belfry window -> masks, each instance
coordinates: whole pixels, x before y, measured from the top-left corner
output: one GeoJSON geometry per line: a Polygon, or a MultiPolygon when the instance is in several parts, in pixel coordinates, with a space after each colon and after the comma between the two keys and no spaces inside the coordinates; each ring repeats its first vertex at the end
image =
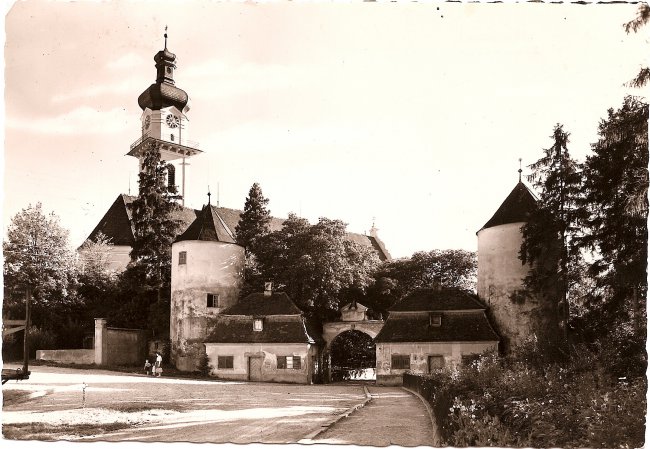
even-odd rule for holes
{"type": "Polygon", "coordinates": [[[167,186],[170,191],[175,187],[175,169],[174,165],[170,164],[167,164],[166,168],[168,181],[167,186]]]}

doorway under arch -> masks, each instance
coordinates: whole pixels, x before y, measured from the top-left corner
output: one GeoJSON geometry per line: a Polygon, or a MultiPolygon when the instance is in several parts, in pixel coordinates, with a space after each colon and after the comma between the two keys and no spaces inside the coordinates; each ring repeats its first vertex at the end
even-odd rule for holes
{"type": "Polygon", "coordinates": [[[338,334],[332,341],[330,348],[331,380],[335,381],[362,380],[375,380],[376,356],[376,350],[374,341],[372,337],[366,333],[358,330],[348,330],[338,334]]]}

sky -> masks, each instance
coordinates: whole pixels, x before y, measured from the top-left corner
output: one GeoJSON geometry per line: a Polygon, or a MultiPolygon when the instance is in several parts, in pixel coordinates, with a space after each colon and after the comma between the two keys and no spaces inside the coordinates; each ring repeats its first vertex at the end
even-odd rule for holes
{"type": "Polygon", "coordinates": [[[393,257],[409,257],[413,252],[440,249],[476,250],[476,234],[517,183],[520,157],[525,171],[550,145],[554,125],[561,122],[571,134],[569,148],[575,158],[583,161],[609,108],[621,107],[625,94],[643,95],[642,91],[624,86],[648,60],[648,27],[627,35],[622,25],[635,17],[637,5],[479,4],[441,3],[177,2],[129,1],[93,2],[51,2],[28,0],[6,7],[3,232],[14,214],[36,201],[59,216],[74,248],[82,243],[120,193],[137,193],[137,160],[124,154],[141,133],[138,95],[155,80],[154,54],[164,47],[163,32],[168,25],[168,49],[177,55],[176,85],[190,94],[189,139],[200,142],[201,155],[188,160],[185,205],[198,208],[207,202],[208,187],[221,206],[242,209],[252,183],[260,183],[273,216],[286,217],[291,211],[314,222],[322,216],[345,221],[350,232],[367,233],[373,224],[393,257]]]}

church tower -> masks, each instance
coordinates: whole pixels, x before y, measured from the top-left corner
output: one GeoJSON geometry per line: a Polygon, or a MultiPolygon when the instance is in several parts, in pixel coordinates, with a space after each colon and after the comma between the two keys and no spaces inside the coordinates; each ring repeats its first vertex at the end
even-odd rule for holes
{"type": "Polygon", "coordinates": [[[173,160],[181,167],[181,174],[182,178],[180,191],[183,206],[185,195],[185,173],[186,159],[200,153],[197,143],[189,140],[189,121],[186,115],[190,108],[190,100],[187,93],[175,85],[174,74],[176,67],[176,56],[167,49],[167,33],[165,33],[165,47],[154,56],[155,65],[157,74],[155,82],[142,92],[138,98],[138,103],[143,112],[141,116],[141,124],[142,134],[131,146],[128,155],[139,159],[141,169],[143,150],[152,144],[158,145],[162,160],[168,162],[168,179],[170,186],[175,184],[175,177],[176,167],[173,160]]]}

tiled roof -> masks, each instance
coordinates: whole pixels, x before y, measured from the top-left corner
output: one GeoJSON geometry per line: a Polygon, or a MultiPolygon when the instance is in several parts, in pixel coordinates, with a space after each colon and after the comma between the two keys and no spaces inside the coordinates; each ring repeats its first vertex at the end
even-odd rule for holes
{"type": "Polygon", "coordinates": [[[490,219],[481,229],[483,229],[511,223],[526,222],[530,213],[537,207],[537,200],[534,194],[521,182],[519,182],[490,219]]]}
{"type": "Polygon", "coordinates": [[[459,342],[482,341],[498,341],[499,339],[489,322],[484,311],[474,311],[470,312],[441,312],[441,326],[430,326],[428,314],[406,315],[399,314],[390,316],[375,339],[376,342],[459,342]]]}
{"type": "Polygon", "coordinates": [[[134,234],[131,223],[131,217],[130,212],[126,205],[132,202],[136,198],[121,193],[116,199],[88,237],[87,239],[95,242],[100,232],[111,239],[111,244],[119,246],[132,246],[134,242],[134,234]]]}
{"type": "MultiPolygon", "coordinates": [[[[130,210],[127,205],[134,201],[136,197],[122,194],[116,200],[88,238],[93,240],[100,231],[112,239],[113,245],[120,245],[133,246],[133,233],[130,210]]],[[[346,233],[349,239],[362,245],[374,249],[381,260],[386,260],[391,258],[382,241],[375,237],[353,233],[346,233]]],[[[229,231],[230,235],[235,236],[235,230],[240,218],[242,211],[234,209],[212,206],[211,207],[225,227],[223,231],[229,231]]],[[[195,222],[201,211],[190,208],[183,208],[177,212],[177,217],[183,224],[181,228],[183,233],[195,222]]],[[[285,219],[272,217],[269,226],[271,231],[277,231],[281,229],[285,219]]]]}
{"type": "Polygon", "coordinates": [[[405,297],[390,308],[389,312],[437,311],[462,310],[470,310],[485,309],[485,306],[473,295],[457,288],[447,288],[435,289],[431,288],[429,289],[419,289],[412,292],[405,297]]]}
{"type": "Polygon", "coordinates": [[[270,296],[266,296],[262,293],[252,293],[239,301],[234,305],[222,311],[221,315],[269,316],[274,315],[301,315],[301,310],[294,304],[286,293],[282,292],[275,292],[270,296]]]}
{"type": "Polygon", "coordinates": [[[211,241],[216,241],[228,243],[236,243],[233,235],[216,209],[207,204],[196,218],[182,234],[176,238],[175,242],[182,241],[192,240],[211,241]]]}
{"type": "Polygon", "coordinates": [[[267,318],[263,320],[263,327],[262,331],[253,331],[253,317],[239,317],[219,316],[213,332],[205,341],[207,343],[313,343],[317,342],[307,333],[303,317],[299,316],[267,318]]]}

